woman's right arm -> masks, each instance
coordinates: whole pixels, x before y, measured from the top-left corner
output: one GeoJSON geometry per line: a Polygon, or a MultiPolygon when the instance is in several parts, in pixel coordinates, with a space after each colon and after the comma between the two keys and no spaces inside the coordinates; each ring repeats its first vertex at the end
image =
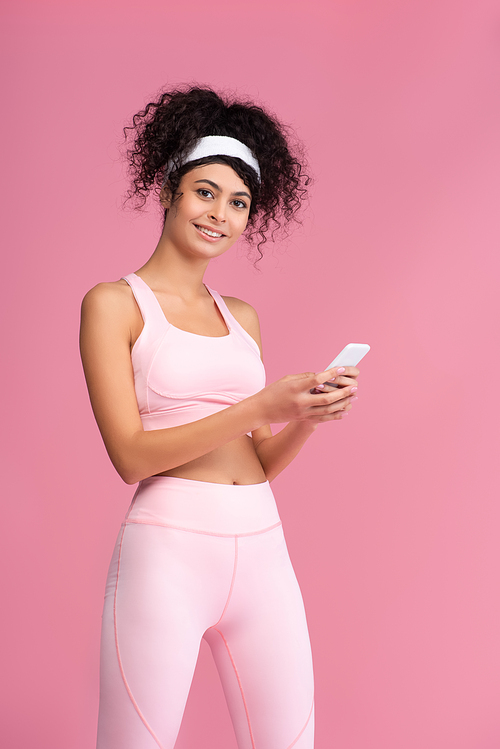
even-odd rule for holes
{"type": "Polygon", "coordinates": [[[315,375],[310,373],[288,376],[268,386],[258,393],[217,413],[188,424],[159,430],[144,431],[138,410],[130,352],[132,316],[130,294],[122,284],[112,283],[97,285],[87,293],[82,304],[80,347],[83,365],[93,411],[110,459],[123,480],[130,484],[189,462],[265,424],[312,418],[338,410],[341,392],[311,395],[309,390],[334,376],[334,370],[315,375]]]}

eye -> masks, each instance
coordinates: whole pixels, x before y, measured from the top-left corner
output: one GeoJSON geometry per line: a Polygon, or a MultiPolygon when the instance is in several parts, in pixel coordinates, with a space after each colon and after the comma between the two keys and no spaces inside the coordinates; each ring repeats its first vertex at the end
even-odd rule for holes
{"type": "Polygon", "coordinates": [[[245,202],[241,200],[237,199],[238,200],[234,200],[233,203],[237,209],[243,209],[247,208],[247,206],[245,202]]]}
{"type": "Polygon", "coordinates": [[[207,198],[213,197],[213,193],[209,190],[205,188],[201,188],[197,190],[197,192],[201,197],[205,198],[209,197],[207,198]]]}

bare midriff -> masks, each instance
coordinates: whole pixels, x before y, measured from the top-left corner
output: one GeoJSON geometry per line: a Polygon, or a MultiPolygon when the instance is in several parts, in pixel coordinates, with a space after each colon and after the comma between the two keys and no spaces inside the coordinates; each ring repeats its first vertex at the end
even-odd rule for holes
{"type": "Polygon", "coordinates": [[[253,441],[247,434],[236,439],[192,461],[156,475],[163,476],[169,476],[213,483],[230,484],[258,484],[266,481],[266,476],[256,452],[253,441]]]}

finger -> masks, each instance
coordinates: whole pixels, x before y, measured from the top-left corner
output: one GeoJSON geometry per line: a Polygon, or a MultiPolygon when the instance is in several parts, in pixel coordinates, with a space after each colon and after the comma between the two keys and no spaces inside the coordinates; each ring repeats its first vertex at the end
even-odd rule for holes
{"type": "Polygon", "coordinates": [[[340,387],[357,386],[358,384],[357,379],[349,377],[343,375],[335,378],[336,379],[332,382],[325,383],[325,385],[333,385],[340,387]]]}
{"type": "Polygon", "coordinates": [[[325,384],[324,382],[324,387],[321,389],[315,389],[314,393],[315,392],[320,393],[327,393],[331,392],[336,389],[337,389],[337,385],[334,384],[330,382],[326,382],[325,384]]]}
{"type": "Polygon", "coordinates": [[[357,394],[358,388],[356,384],[345,388],[329,388],[325,385],[324,389],[317,389],[318,394],[314,396],[314,401],[311,402],[311,406],[327,406],[333,403],[338,402],[351,396],[357,394]]]}
{"type": "MultiPolygon", "coordinates": [[[[309,393],[316,394],[329,393],[341,388],[341,386],[334,383],[330,381],[311,389],[309,393]]],[[[352,380],[350,384],[356,385],[356,381],[352,380]]]]}
{"type": "Polygon", "coordinates": [[[346,399],[349,395],[345,391],[341,391],[337,389],[333,389],[327,393],[321,390],[312,393],[313,396],[307,405],[313,411],[318,413],[320,409],[322,414],[325,408],[326,409],[334,404],[346,399]]]}
{"type": "Polygon", "coordinates": [[[344,375],[347,377],[351,377],[355,378],[359,376],[360,372],[360,371],[357,367],[351,366],[346,366],[345,369],[344,375]]]}
{"type": "Polygon", "coordinates": [[[357,382],[355,379],[340,377],[336,378],[335,382],[327,382],[323,384],[325,386],[322,388],[316,388],[314,392],[321,392],[326,393],[331,392],[336,389],[343,388],[351,386],[357,387],[357,382]]]}
{"type": "Polygon", "coordinates": [[[320,423],[335,420],[341,420],[349,415],[349,413],[353,406],[352,402],[346,405],[343,409],[336,411],[332,413],[322,415],[316,420],[320,423]]]}
{"type": "Polygon", "coordinates": [[[337,376],[345,373],[346,369],[345,367],[335,367],[328,370],[319,373],[313,376],[311,387],[317,387],[329,381],[333,381],[337,376]]]}
{"type": "MultiPolygon", "coordinates": [[[[348,367],[339,367],[335,368],[336,371],[335,376],[327,381],[323,382],[324,385],[328,385],[331,387],[346,387],[350,385],[355,384],[357,376],[359,375],[359,369],[356,367],[350,366],[348,367]]],[[[323,377],[323,373],[319,373],[319,377],[323,377]]]]}
{"type": "Polygon", "coordinates": [[[350,414],[346,408],[345,410],[337,412],[333,414],[320,417],[318,420],[321,423],[337,420],[342,420],[350,414]]]}
{"type": "Polygon", "coordinates": [[[341,411],[332,415],[333,416],[328,416],[323,417],[321,421],[324,422],[335,420],[342,420],[346,418],[349,414],[349,413],[346,408],[346,410],[341,411]]]}
{"type": "Polygon", "coordinates": [[[334,420],[340,420],[348,415],[349,412],[352,408],[352,404],[348,404],[342,409],[338,410],[334,412],[320,415],[316,415],[309,417],[309,421],[310,420],[317,423],[321,423],[334,420]]]}
{"type": "Polygon", "coordinates": [[[340,390],[335,390],[330,393],[322,393],[319,395],[314,395],[314,399],[311,403],[310,408],[311,413],[318,415],[322,415],[334,412],[343,408],[348,404],[353,402],[358,398],[355,394],[357,389],[355,388],[346,392],[346,389],[340,390]]]}

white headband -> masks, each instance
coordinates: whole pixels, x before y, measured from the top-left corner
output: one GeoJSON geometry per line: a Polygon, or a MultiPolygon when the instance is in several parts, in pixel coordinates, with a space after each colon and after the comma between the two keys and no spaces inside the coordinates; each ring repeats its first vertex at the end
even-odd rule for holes
{"type": "MultiPolygon", "coordinates": [[[[189,162],[209,156],[225,155],[239,158],[252,168],[257,174],[260,183],[261,175],[259,165],[257,160],[247,146],[235,138],[224,136],[207,136],[201,138],[180,162],[179,167],[189,162]]],[[[165,171],[165,181],[173,166],[172,162],[168,162],[165,171]]]]}

